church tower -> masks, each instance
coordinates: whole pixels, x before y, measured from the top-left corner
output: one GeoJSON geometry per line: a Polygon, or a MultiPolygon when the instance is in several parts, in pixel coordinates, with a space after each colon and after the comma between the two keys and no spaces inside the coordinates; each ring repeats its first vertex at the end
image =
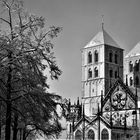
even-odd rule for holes
{"type": "Polygon", "coordinates": [[[138,43],[137,43],[135,47],[125,56],[124,63],[125,61],[124,66],[124,77],[125,79],[127,75],[128,82],[128,86],[131,87],[131,88],[136,86],[136,87],[140,88],[140,42],[138,43]]]}
{"type": "Polygon", "coordinates": [[[123,49],[119,47],[119,46],[107,32],[106,32],[103,27],[102,30],[85,46],[82,50],[82,94],[83,102],[85,105],[85,114],[88,116],[92,116],[97,108],[97,103],[100,103],[100,99],[101,93],[101,91],[104,96],[107,92],[118,76],[122,78],[123,80],[123,49]]]}

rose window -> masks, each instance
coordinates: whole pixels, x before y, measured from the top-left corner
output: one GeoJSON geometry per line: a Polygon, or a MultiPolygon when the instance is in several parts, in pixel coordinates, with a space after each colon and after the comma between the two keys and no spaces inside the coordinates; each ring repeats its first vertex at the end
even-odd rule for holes
{"type": "Polygon", "coordinates": [[[121,91],[117,91],[117,93],[116,91],[112,97],[112,104],[114,108],[115,109],[119,109],[117,110],[123,109],[126,103],[126,93],[125,93],[121,91]]]}

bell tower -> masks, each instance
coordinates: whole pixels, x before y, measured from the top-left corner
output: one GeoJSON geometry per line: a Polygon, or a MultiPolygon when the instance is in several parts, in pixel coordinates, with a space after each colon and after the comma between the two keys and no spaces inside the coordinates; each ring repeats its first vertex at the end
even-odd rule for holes
{"type": "Polygon", "coordinates": [[[124,67],[125,65],[124,70],[124,79],[125,79],[127,75],[128,78],[128,85],[130,88],[134,88],[135,87],[140,88],[140,48],[139,50],[140,46],[140,42],[138,42],[134,48],[126,55],[124,60],[125,62],[124,67]]]}
{"type": "Polygon", "coordinates": [[[122,78],[123,80],[123,49],[119,47],[119,46],[112,38],[104,29],[102,25],[102,29],[82,50],[82,92],[83,102],[85,105],[85,112],[87,116],[92,116],[97,108],[97,103],[100,103],[100,100],[101,92],[105,95],[115,81],[118,76],[122,78]]]}

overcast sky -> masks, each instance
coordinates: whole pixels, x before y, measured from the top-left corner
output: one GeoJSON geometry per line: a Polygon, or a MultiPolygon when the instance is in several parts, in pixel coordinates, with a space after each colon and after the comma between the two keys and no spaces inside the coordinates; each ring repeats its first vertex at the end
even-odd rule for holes
{"type": "Polygon", "coordinates": [[[109,33],[120,46],[122,48],[127,52],[131,50],[140,40],[140,0],[25,0],[25,7],[28,11],[36,14],[45,17],[49,26],[54,25],[63,27],[63,31],[59,34],[58,38],[54,40],[55,50],[54,48],[56,58],[59,65],[63,73],[58,81],[54,81],[50,83],[52,88],[50,89],[63,97],[70,98],[73,100],[76,100],[78,96],[81,98],[81,50],[101,29],[101,16],[104,15],[104,26],[105,30],[109,33]]]}

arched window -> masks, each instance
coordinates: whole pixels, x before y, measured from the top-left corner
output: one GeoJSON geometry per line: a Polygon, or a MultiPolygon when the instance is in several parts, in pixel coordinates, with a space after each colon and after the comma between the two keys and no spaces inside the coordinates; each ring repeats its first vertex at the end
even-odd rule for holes
{"type": "Polygon", "coordinates": [[[92,53],[90,51],[88,54],[88,63],[92,63],[92,53]]]}
{"type": "Polygon", "coordinates": [[[112,62],[113,54],[111,50],[109,53],[109,62],[112,62]]]}
{"type": "Polygon", "coordinates": [[[131,60],[129,63],[129,72],[132,72],[133,70],[133,65],[131,60]]]}
{"type": "Polygon", "coordinates": [[[118,56],[116,52],[115,57],[115,64],[119,63],[118,62],[118,56]]]}
{"type": "Polygon", "coordinates": [[[94,58],[95,62],[98,62],[98,54],[97,49],[94,53],[94,58]]]}
{"type": "Polygon", "coordinates": [[[94,77],[98,77],[98,70],[96,66],[94,69],[94,77]]]}
{"type": "Polygon", "coordinates": [[[93,130],[89,130],[88,133],[88,140],[94,140],[95,138],[95,134],[93,130]]]}
{"type": "Polygon", "coordinates": [[[82,140],[82,132],[79,130],[77,130],[75,134],[75,140],[82,140]]]}
{"type": "Polygon", "coordinates": [[[136,85],[139,85],[139,77],[137,75],[135,79],[136,85]]]}
{"type": "Polygon", "coordinates": [[[91,68],[89,68],[88,73],[88,78],[92,78],[92,72],[91,68]]]}
{"type": "Polygon", "coordinates": [[[111,79],[113,76],[113,70],[111,70],[113,69],[109,70],[109,75],[111,79]]]}
{"type": "Polygon", "coordinates": [[[135,71],[138,72],[139,70],[139,61],[136,61],[135,64],[135,71]]]}
{"type": "Polygon", "coordinates": [[[133,84],[132,76],[131,78],[130,76],[129,83],[130,81],[130,86],[134,85],[133,84]]]}
{"type": "Polygon", "coordinates": [[[115,72],[115,78],[119,77],[118,76],[118,74],[116,70],[115,72]]]}
{"type": "Polygon", "coordinates": [[[109,140],[109,134],[107,129],[103,129],[101,133],[101,140],[109,140]]]}

